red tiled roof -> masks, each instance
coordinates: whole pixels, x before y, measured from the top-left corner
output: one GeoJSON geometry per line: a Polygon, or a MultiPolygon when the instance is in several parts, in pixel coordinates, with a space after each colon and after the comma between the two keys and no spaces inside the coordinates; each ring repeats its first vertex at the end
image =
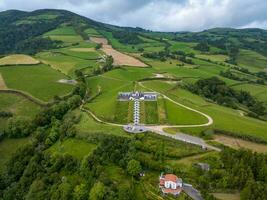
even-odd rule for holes
{"type": "Polygon", "coordinates": [[[176,175],[172,174],[167,174],[165,175],[164,176],[164,180],[167,181],[171,181],[176,183],[178,178],[176,175]]]}
{"type": "Polygon", "coordinates": [[[182,190],[182,188],[178,187],[177,189],[163,188],[162,187],[162,192],[165,193],[179,194],[182,190]]]}
{"type": "Polygon", "coordinates": [[[163,186],[165,182],[163,179],[160,179],[160,186],[163,186]]]}

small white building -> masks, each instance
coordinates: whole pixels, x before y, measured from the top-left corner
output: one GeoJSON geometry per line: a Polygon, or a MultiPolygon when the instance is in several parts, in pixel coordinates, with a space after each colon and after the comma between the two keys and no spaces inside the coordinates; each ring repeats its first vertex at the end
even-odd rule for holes
{"type": "Polygon", "coordinates": [[[168,194],[179,195],[182,190],[183,183],[181,178],[178,178],[176,175],[172,174],[167,174],[165,175],[161,174],[161,176],[159,178],[159,186],[164,194],[168,194]]]}

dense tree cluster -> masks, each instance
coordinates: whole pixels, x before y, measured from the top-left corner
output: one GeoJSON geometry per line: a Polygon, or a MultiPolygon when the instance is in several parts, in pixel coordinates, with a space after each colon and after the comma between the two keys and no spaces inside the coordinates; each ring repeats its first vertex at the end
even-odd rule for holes
{"type": "Polygon", "coordinates": [[[105,58],[104,62],[101,66],[94,68],[93,73],[95,75],[101,74],[109,71],[113,69],[114,65],[113,67],[113,63],[114,61],[112,56],[108,56],[106,57],[105,58]]]}
{"type": "Polygon", "coordinates": [[[197,44],[194,48],[196,50],[198,50],[202,52],[209,52],[210,48],[207,42],[201,42],[197,44]]]}
{"type": "Polygon", "coordinates": [[[119,42],[125,44],[130,44],[132,45],[142,43],[143,41],[139,38],[137,33],[136,32],[126,31],[113,31],[113,33],[112,33],[114,38],[118,39],[119,42]]]}
{"type": "Polygon", "coordinates": [[[194,64],[194,63],[191,58],[194,57],[194,54],[192,53],[186,53],[182,51],[177,51],[171,52],[167,49],[163,50],[165,51],[153,52],[146,52],[142,54],[142,56],[147,58],[160,60],[160,61],[164,62],[165,61],[169,58],[171,59],[175,59],[180,61],[184,63],[190,64],[194,64]],[[189,56],[190,58],[188,58],[189,56]]]}
{"type": "Polygon", "coordinates": [[[35,53],[40,50],[50,48],[54,48],[58,43],[50,40],[46,38],[47,39],[41,38],[36,38],[36,37],[57,27],[64,20],[53,20],[55,21],[44,22],[42,21],[37,23],[29,24],[14,25],[12,24],[5,27],[0,27],[0,54],[15,53],[13,52],[24,53],[28,54],[27,53],[31,54],[35,53]]]}
{"type": "Polygon", "coordinates": [[[262,54],[267,55],[267,37],[266,30],[256,29],[237,29],[219,28],[215,28],[217,29],[212,29],[197,33],[182,33],[176,34],[175,38],[177,41],[190,42],[196,42],[200,43],[205,40],[209,46],[213,46],[219,48],[221,53],[230,55],[230,62],[235,61],[235,56],[238,52],[238,49],[249,49],[258,52],[262,54]]]}
{"type": "Polygon", "coordinates": [[[0,111],[0,118],[9,118],[13,116],[13,113],[8,111],[0,111]]]}
{"type": "Polygon", "coordinates": [[[238,108],[240,104],[247,107],[249,111],[249,115],[253,117],[258,117],[266,115],[266,109],[263,103],[257,100],[247,92],[245,91],[238,91],[234,90],[228,86],[227,86],[225,82],[221,80],[216,77],[210,77],[212,78],[202,79],[197,81],[197,82],[193,84],[188,84],[184,87],[192,92],[205,97],[206,98],[210,99],[219,104],[222,105],[234,108],[238,108]]]}
{"type": "Polygon", "coordinates": [[[254,153],[248,150],[240,150],[236,151],[229,148],[227,148],[221,152],[220,159],[215,161],[217,164],[213,166],[213,169],[206,173],[199,172],[200,175],[198,181],[199,186],[207,191],[211,191],[220,189],[227,190],[225,189],[237,190],[241,191],[241,200],[267,199],[267,159],[266,155],[258,153],[254,153]]]}

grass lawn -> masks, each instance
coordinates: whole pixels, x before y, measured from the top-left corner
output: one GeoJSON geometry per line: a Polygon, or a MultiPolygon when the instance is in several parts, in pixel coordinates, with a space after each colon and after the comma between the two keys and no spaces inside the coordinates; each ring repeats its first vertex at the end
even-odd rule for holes
{"type": "Polygon", "coordinates": [[[72,90],[73,86],[65,84],[60,83],[56,82],[61,79],[66,79],[67,77],[61,73],[45,65],[41,64],[40,65],[30,66],[15,66],[1,67],[0,72],[8,88],[13,89],[20,90],[28,93],[35,97],[40,99],[44,101],[48,101],[52,99],[56,95],[62,96],[68,94],[72,90]]]}
{"type": "Polygon", "coordinates": [[[129,121],[128,116],[129,106],[129,102],[127,101],[123,102],[117,101],[115,110],[115,114],[114,121],[121,124],[127,124],[129,121]]]}
{"type": "Polygon", "coordinates": [[[96,145],[91,143],[89,143],[83,140],[72,138],[68,139],[67,139],[62,142],[58,141],[52,146],[48,149],[49,152],[53,154],[69,154],[77,158],[77,159],[81,159],[85,156],[92,152],[96,147],[96,145]]]}
{"type": "Polygon", "coordinates": [[[207,119],[203,116],[199,114],[182,107],[175,104],[174,103],[167,100],[166,99],[165,106],[166,104],[167,122],[170,124],[174,125],[178,125],[182,124],[183,125],[198,124],[202,124],[207,123],[207,119]]]}
{"type": "Polygon", "coordinates": [[[117,97],[119,92],[130,91],[132,91],[134,85],[130,82],[123,81],[106,76],[97,76],[99,77],[94,77],[87,79],[87,81],[89,88],[92,88],[91,93],[92,91],[92,95],[96,93],[97,93],[97,88],[101,88],[101,94],[96,98],[90,102],[86,104],[86,107],[90,109],[92,111],[99,117],[107,121],[113,122],[117,122],[113,119],[115,119],[116,107],[117,101],[117,97]]]}
{"type": "Polygon", "coordinates": [[[2,171],[5,167],[5,165],[15,152],[21,147],[26,144],[30,142],[30,138],[21,138],[19,139],[4,139],[4,140],[0,142],[0,171],[2,171]]]}
{"type": "Polygon", "coordinates": [[[158,124],[159,122],[158,112],[158,108],[157,101],[148,101],[146,102],[145,103],[145,114],[146,112],[145,116],[146,116],[145,120],[146,124],[158,124]]]}

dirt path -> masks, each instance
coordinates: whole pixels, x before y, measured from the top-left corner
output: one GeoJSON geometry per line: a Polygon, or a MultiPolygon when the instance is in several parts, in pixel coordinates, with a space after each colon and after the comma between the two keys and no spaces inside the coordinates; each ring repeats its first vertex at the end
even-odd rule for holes
{"type": "Polygon", "coordinates": [[[147,67],[147,65],[139,60],[135,58],[128,55],[122,53],[114,49],[113,48],[110,44],[109,46],[107,39],[104,38],[90,37],[90,40],[94,42],[99,44],[102,43],[103,45],[101,50],[106,54],[112,56],[114,60],[114,65],[125,66],[123,65],[127,66],[142,67],[147,67]]]}
{"type": "Polygon", "coordinates": [[[0,72],[0,90],[4,90],[8,89],[2,76],[0,72]]]}

